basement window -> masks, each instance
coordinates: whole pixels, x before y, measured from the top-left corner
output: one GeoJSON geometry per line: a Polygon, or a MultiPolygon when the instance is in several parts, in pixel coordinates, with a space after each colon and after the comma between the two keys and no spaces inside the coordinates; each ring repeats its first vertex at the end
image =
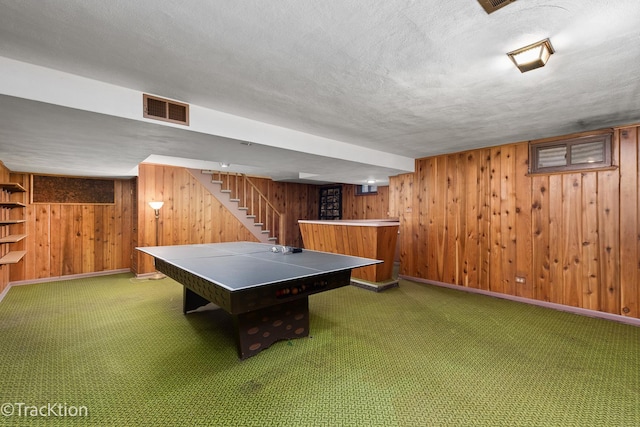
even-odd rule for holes
{"type": "Polygon", "coordinates": [[[546,173],[608,168],[612,166],[611,147],[611,134],[598,135],[555,141],[529,144],[530,173],[546,173]]]}
{"type": "Polygon", "coordinates": [[[364,195],[377,194],[377,186],[375,185],[357,185],[356,188],[356,195],[364,195]]]}

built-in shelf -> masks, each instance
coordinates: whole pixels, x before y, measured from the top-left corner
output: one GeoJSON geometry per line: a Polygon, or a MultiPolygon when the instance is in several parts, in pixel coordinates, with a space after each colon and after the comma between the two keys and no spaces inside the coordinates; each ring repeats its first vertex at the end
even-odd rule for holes
{"type": "Polygon", "coordinates": [[[0,190],[4,190],[10,192],[24,192],[26,191],[24,187],[21,184],[17,183],[0,183],[0,190]]]}
{"type": "MultiPolygon", "coordinates": [[[[16,224],[21,224],[27,221],[24,219],[7,218],[9,215],[8,209],[19,208],[26,208],[25,200],[19,201],[1,200],[2,199],[9,199],[8,195],[12,193],[26,193],[25,187],[18,183],[0,183],[0,192],[3,196],[0,200],[0,210],[1,216],[0,223],[0,227],[4,227],[0,231],[0,235],[5,235],[4,237],[0,237],[1,251],[6,254],[0,258],[0,265],[15,264],[19,262],[26,254],[25,250],[12,250],[7,251],[7,245],[15,244],[23,240],[28,235],[24,234],[24,226],[16,226],[16,224]]],[[[24,218],[24,211],[21,211],[21,217],[24,218]]],[[[19,247],[25,245],[20,242],[19,247]]],[[[10,216],[14,216],[13,211],[10,216]]]]}
{"type": "Polygon", "coordinates": [[[10,202],[0,202],[0,207],[9,208],[19,207],[23,207],[27,206],[23,203],[19,202],[12,202],[8,201],[10,202]]]}
{"type": "Polygon", "coordinates": [[[27,234],[13,234],[15,235],[10,235],[3,237],[0,238],[0,243],[15,243],[26,238],[27,234]]]}
{"type": "Polygon", "coordinates": [[[14,264],[20,261],[26,253],[26,251],[11,251],[1,258],[0,259],[0,265],[10,264],[14,264]]]}

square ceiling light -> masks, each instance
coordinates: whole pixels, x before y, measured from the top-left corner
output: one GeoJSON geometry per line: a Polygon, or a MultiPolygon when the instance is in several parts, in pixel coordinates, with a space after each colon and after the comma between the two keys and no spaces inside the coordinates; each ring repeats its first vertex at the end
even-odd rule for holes
{"type": "Polygon", "coordinates": [[[548,38],[508,53],[507,54],[522,73],[542,67],[546,64],[550,56],[555,52],[548,38]]]}

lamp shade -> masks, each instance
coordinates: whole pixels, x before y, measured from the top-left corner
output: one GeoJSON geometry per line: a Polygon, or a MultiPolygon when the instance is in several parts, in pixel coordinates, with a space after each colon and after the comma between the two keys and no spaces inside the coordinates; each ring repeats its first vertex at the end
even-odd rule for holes
{"type": "Polygon", "coordinates": [[[148,203],[150,207],[155,210],[159,210],[163,206],[164,202],[162,201],[152,201],[148,203]]]}

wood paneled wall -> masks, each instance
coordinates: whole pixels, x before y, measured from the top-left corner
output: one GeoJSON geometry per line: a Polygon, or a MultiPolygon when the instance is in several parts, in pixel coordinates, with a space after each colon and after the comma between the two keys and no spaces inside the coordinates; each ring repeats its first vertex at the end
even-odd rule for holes
{"type": "MultiPolygon", "coordinates": [[[[28,204],[25,213],[27,237],[24,241],[24,248],[27,252],[22,261],[11,266],[10,282],[124,269],[131,268],[131,243],[133,228],[132,201],[132,191],[133,180],[115,180],[115,205],[104,205],[28,204]]],[[[11,181],[20,183],[30,192],[29,174],[12,174],[11,181]]]]}
{"type": "Polygon", "coordinates": [[[384,219],[389,218],[389,186],[378,186],[377,194],[356,195],[357,185],[346,184],[342,186],[342,195],[343,219],[384,219]]]}
{"type": "Polygon", "coordinates": [[[528,142],[421,159],[416,161],[416,172],[390,178],[390,213],[400,218],[400,274],[408,276],[639,318],[640,314],[640,172],[640,147],[637,126],[615,130],[613,141],[614,170],[544,175],[528,175],[528,142]],[[525,283],[516,283],[516,277],[524,278],[525,283]]]}
{"type": "Polygon", "coordinates": [[[280,182],[276,182],[267,178],[250,178],[276,208],[280,212],[286,214],[286,232],[283,244],[300,247],[303,245],[302,238],[297,221],[301,219],[316,219],[319,211],[319,187],[314,185],[280,182]]]}
{"type": "MultiPolygon", "coordinates": [[[[150,200],[161,200],[166,203],[161,210],[159,224],[160,244],[167,245],[225,242],[229,241],[256,240],[250,232],[183,168],[159,165],[141,164],[139,168],[138,185],[138,224],[137,242],[139,246],[155,246],[155,220],[154,211],[147,205],[150,200]]],[[[275,182],[270,179],[251,177],[252,181],[280,212],[284,212],[286,216],[286,234],[284,244],[295,246],[302,246],[302,240],[297,222],[298,219],[314,219],[317,214],[318,198],[317,188],[311,185],[275,182]]],[[[153,272],[152,258],[136,251],[135,272],[139,274],[153,272]]]]}

